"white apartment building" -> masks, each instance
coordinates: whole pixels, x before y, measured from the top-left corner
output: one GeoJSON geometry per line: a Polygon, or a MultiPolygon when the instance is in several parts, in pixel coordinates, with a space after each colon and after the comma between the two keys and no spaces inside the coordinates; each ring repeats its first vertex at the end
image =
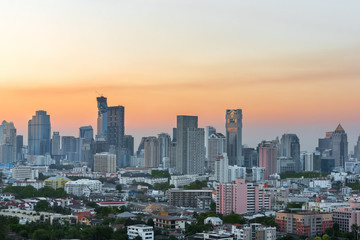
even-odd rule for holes
{"type": "Polygon", "coordinates": [[[172,175],[170,181],[170,186],[172,183],[175,187],[176,188],[182,187],[196,181],[196,180],[203,181],[207,180],[208,178],[208,176],[206,175],[198,175],[194,174],[196,175],[172,175]]]}
{"type": "Polygon", "coordinates": [[[153,227],[141,224],[137,224],[137,225],[128,226],[127,229],[127,234],[129,239],[134,239],[138,236],[142,238],[142,240],[154,240],[154,234],[153,227]]]}
{"type": "Polygon", "coordinates": [[[237,179],[245,179],[246,177],[246,167],[242,167],[235,165],[233,166],[228,166],[229,171],[228,172],[229,182],[232,182],[236,180],[237,179]]]}
{"type": "Polygon", "coordinates": [[[259,182],[264,181],[265,179],[265,168],[261,167],[253,167],[252,170],[252,181],[259,182]]]}
{"type": "Polygon", "coordinates": [[[215,176],[216,180],[220,183],[225,183],[229,182],[229,168],[228,161],[229,161],[226,153],[223,153],[222,156],[218,156],[215,161],[214,167],[215,169],[215,176]]]}
{"type": "Polygon", "coordinates": [[[36,168],[27,166],[18,166],[20,167],[15,167],[11,169],[12,174],[12,178],[15,179],[21,180],[30,179],[34,179],[39,177],[39,172],[36,168]]]}
{"type": "Polygon", "coordinates": [[[22,187],[31,186],[38,190],[39,190],[39,189],[44,187],[44,181],[39,180],[35,180],[31,179],[31,180],[18,181],[14,182],[12,186],[20,186],[22,187]]]}
{"type": "Polygon", "coordinates": [[[65,192],[71,195],[81,196],[85,196],[87,197],[89,196],[91,192],[101,192],[102,190],[102,183],[98,180],[80,179],[76,181],[71,181],[66,183],[65,186],[65,192]]]}

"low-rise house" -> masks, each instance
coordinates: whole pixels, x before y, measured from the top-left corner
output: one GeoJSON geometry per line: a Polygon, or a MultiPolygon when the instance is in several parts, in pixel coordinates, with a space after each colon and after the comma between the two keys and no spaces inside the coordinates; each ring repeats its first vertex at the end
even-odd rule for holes
{"type": "Polygon", "coordinates": [[[185,224],[187,219],[182,217],[171,216],[167,215],[156,215],[158,216],[154,216],[154,226],[157,228],[169,230],[185,230],[185,224]]]}
{"type": "Polygon", "coordinates": [[[219,217],[209,217],[204,220],[204,224],[208,224],[209,223],[214,226],[220,226],[224,223],[223,222],[219,217]]]}
{"type": "Polygon", "coordinates": [[[140,238],[141,236],[142,240],[154,240],[154,234],[153,227],[142,224],[138,224],[136,225],[128,226],[127,229],[127,234],[129,239],[134,239],[139,236],[140,238]]]}

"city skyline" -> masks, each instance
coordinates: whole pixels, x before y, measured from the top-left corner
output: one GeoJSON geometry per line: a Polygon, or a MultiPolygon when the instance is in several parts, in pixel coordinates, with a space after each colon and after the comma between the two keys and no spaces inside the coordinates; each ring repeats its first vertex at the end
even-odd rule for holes
{"type": "Polygon", "coordinates": [[[285,133],[296,133],[301,141],[301,150],[314,150],[318,139],[341,123],[348,135],[349,148],[351,152],[360,132],[360,115],[353,107],[357,101],[357,90],[360,86],[358,65],[360,53],[358,23],[360,19],[358,12],[360,2],[352,1],[346,5],[337,1],[327,1],[325,8],[323,3],[310,1],[286,2],[229,1],[225,4],[219,1],[172,2],[134,1],[80,1],[75,3],[67,1],[31,1],[8,1],[0,3],[0,30],[3,34],[0,40],[1,63],[0,80],[0,106],[2,110],[1,119],[14,122],[19,134],[27,136],[27,121],[35,111],[44,109],[52,116],[52,129],[64,135],[76,135],[80,126],[92,125],[96,129],[96,110],[94,99],[101,94],[109,98],[109,106],[122,105],[126,107],[125,123],[128,134],[136,136],[136,146],[142,136],[151,136],[163,132],[171,133],[178,115],[199,115],[199,127],[213,126],[225,134],[224,113],[225,109],[243,108],[243,143],[254,147],[263,140],[271,140],[285,133]],[[147,117],[146,122],[139,118],[139,112],[147,117]]]}

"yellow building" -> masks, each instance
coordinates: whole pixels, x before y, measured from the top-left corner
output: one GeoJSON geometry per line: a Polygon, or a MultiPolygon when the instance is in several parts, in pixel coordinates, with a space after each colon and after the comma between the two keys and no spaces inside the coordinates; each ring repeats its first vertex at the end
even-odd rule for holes
{"type": "Polygon", "coordinates": [[[70,181],[72,181],[68,178],[66,177],[62,177],[58,176],[56,177],[51,177],[47,179],[44,181],[45,185],[45,187],[50,187],[56,190],[56,189],[61,188],[65,189],[65,184],[70,181]]]}

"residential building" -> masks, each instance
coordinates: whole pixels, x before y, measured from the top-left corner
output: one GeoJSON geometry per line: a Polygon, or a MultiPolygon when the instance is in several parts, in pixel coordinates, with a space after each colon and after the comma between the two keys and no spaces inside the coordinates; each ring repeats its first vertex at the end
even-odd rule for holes
{"type": "Polygon", "coordinates": [[[245,183],[245,179],[237,179],[234,184],[218,184],[217,186],[216,195],[217,199],[216,204],[216,212],[225,215],[227,215],[233,212],[238,214],[253,213],[258,213],[259,211],[271,209],[271,200],[269,196],[263,191],[259,191],[259,186],[252,183],[245,183]]]}
{"type": "Polygon", "coordinates": [[[192,175],[171,175],[170,184],[175,186],[175,188],[182,187],[198,180],[199,181],[204,181],[208,179],[208,176],[206,175],[200,175],[194,174],[192,175]]]}
{"type": "Polygon", "coordinates": [[[226,127],[225,125],[226,130],[227,148],[227,152],[229,159],[229,165],[233,165],[244,166],[244,160],[242,152],[242,109],[235,109],[229,110],[230,109],[226,110],[226,127]]]}
{"type": "Polygon", "coordinates": [[[28,123],[28,150],[29,155],[43,155],[50,152],[51,125],[50,122],[50,116],[49,114],[48,116],[46,111],[40,110],[41,111],[36,111],[36,115],[32,117],[32,118],[28,123]]]}
{"type": "Polygon", "coordinates": [[[278,148],[278,142],[279,141],[276,140],[272,141],[264,141],[260,143],[258,147],[259,155],[259,167],[263,167],[265,170],[265,179],[268,179],[270,175],[271,175],[277,172],[277,168],[278,148]]]}
{"type": "Polygon", "coordinates": [[[16,138],[16,153],[17,157],[16,160],[22,160],[24,159],[24,155],[23,148],[24,148],[23,143],[23,136],[21,135],[17,135],[16,138]]]}
{"type": "Polygon", "coordinates": [[[109,145],[114,145],[119,152],[124,146],[124,135],[125,131],[124,122],[124,118],[125,110],[123,106],[114,106],[112,107],[108,107],[107,114],[108,121],[107,124],[107,138],[106,138],[109,145]]]}
{"type": "Polygon", "coordinates": [[[339,208],[333,211],[333,223],[338,223],[339,227],[342,232],[353,232],[352,227],[354,224],[358,226],[360,223],[360,210],[356,209],[357,208],[345,207],[339,207],[339,208]]]}
{"type": "Polygon", "coordinates": [[[282,212],[276,212],[275,220],[277,224],[277,230],[280,232],[298,235],[298,236],[315,237],[316,235],[320,235],[324,234],[326,229],[333,227],[333,222],[332,213],[328,213],[305,211],[300,211],[296,213],[282,212]]]}
{"type": "Polygon", "coordinates": [[[197,208],[198,206],[198,197],[204,196],[209,197],[213,196],[212,195],[212,191],[211,189],[191,190],[186,190],[177,188],[173,188],[168,190],[168,195],[169,203],[171,206],[186,207],[190,207],[197,208]]]}
{"type": "Polygon", "coordinates": [[[79,179],[80,180],[66,182],[65,186],[65,190],[69,195],[84,196],[89,197],[92,192],[101,192],[102,190],[102,184],[99,180],[79,179]]]}
{"type": "Polygon", "coordinates": [[[237,179],[245,179],[247,175],[245,167],[241,167],[236,165],[231,165],[233,166],[228,166],[228,176],[229,182],[233,182],[237,179]]]}
{"type": "Polygon", "coordinates": [[[107,102],[107,98],[102,96],[101,97],[97,97],[98,118],[97,119],[97,136],[105,138],[107,133],[108,119],[108,115],[107,113],[108,109],[107,102]]]}
{"type": "Polygon", "coordinates": [[[257,167],[258,165],[258,153],[256,149],[247,147],[244,147],[242,151],[243,151],[244,161],[244,167],[248,168],[257,167]]]}
{"type": "Polygon", "coordinates": [[[212,133],[207,140],[208,144],[207,151],[207,155],[208,169],[210,169],[213,173],[215,170],[215,163],[218,157],[224,155],[222,154],[227,152],[226,138],[223,134],[219,133],[212,133]]]}
{"type": "Polygon", "coordinates": [[[112,173],[116,172],[116,155],[105,152],[103,153],[98,153],[94,155],[94,171],[97,172],[103,172],[112,173]]]}
{"type": "Polygon", "coordinates": [[[296,164],[293,158],[291,157],[279,157],[277,160],[277,173],[279,174],[289,172],[294,172],[296,167],[295,166],[296,164]]]}
{"type": "Polygon", "coordinates": [[[154,234],[153,227],[142,224],[138,224],[136,225],[132,225],[127,227],[127,234],[129,239],[134,239],[139,236],[143,240],[154,240],[154,234]]]}
{"type": "Polygon", "coordinates": [[[171,138],[169,134],[165,133],[161,133],[158,135],[159,147],[159,153],[160,163],[165,157],[169,158],[170,156],[170,150],[171,138]]]}
{"type": "Polygon", "coordinates": [[[187,218],[173,216],[165,215],[156,215],[158,216],[154,216],[153,221],[154,219],[154,225],[156,228],[163,229],[170,231],[178,230],[183,231],[185,230],[185,224],[187,220],[187,218]]]}
{"type": "Polygon", "coordinates": [[[310,172],[314,171],[314,155],[315,154],[311,153],[306,152],[306,154],[305,152],[303,156],[304,158],[304,171],[306,171],[310,172]]]}
{"type": "Polygon", "coordinates": [[[3,121],[0,127],[0,163],[7,164],[11,164],[17,160],[17,142],[16,129],[13,123],[14,122],[11,122],[3,121]]]}
{"type": "Polygon", "coordinates": [[[12,178],[14,179],[21,180],[30,179],[34,179],[39,177],[39,172],[35,167],[23,166],[19,166],[17,167],[13,167],[11,170],[12,174],[12,178]]]}
{"type": "Polygon", "coordinates": [[[155,168],[159,167],[160,163],[160,150],[159,139],[153,136],[154,137],[147,137],[145,141],[144,142],[144,155],[145,167],[151,167],[155,168]]]}
{"type": "Polygon", "coordinates": [[[218,156],[215,162],[215,176],[216,180],[220,183],[225,183],[229,182],[229,167],[228,162],[229,160],[226,153],[221,154],[223,155],[218,156]]]}
{"type": "Polygon", "coordinates": [[[236,224],[232,225],[232,229],[231,233],[233,234],[235,240],[275,240],[276,238],[276,227],[266,227],[260,224],[256,223],[251,223],[253,224],[247,225],[236,224]]]}
{"type": "Polygon", "coordinates": [[[253,167],[251,168],[252,174],[252,181],[256,182],[260,182],[265,180],[265,168],[259,167],[253,167]]]}
{"type": "Polygon", "coordinates": [[[61,188],[64,189],[67,182],[72,181],[69,178],[65,177],[58,176],[56,177],[51,177],[45,180],[44,182],[46,187],[50,187],[56,190],[57,189],[61,188]]]}
{"type": "Polygon", "coordinates": [[[208,142],[209,138],[212,134],[216,133],[216,129],[212,126],[206,126],[205,129],[205,147],[206,154],[205,156],[207,162],[208,160],[208,142]]]}
{"type": "Polygon", "coordinates": [[[131,135],[124,135],[124,148],[126,149],[130,156],[134,156],[134,137],[131,135]]]}
{"type": "Polygon", "coordinates": [[[206,233],[196,233],[192,238],[195,240],[233,240],[233,236],[231,234],[224,232],[216,233],[218,232],[210,232],[206,233]]]}

